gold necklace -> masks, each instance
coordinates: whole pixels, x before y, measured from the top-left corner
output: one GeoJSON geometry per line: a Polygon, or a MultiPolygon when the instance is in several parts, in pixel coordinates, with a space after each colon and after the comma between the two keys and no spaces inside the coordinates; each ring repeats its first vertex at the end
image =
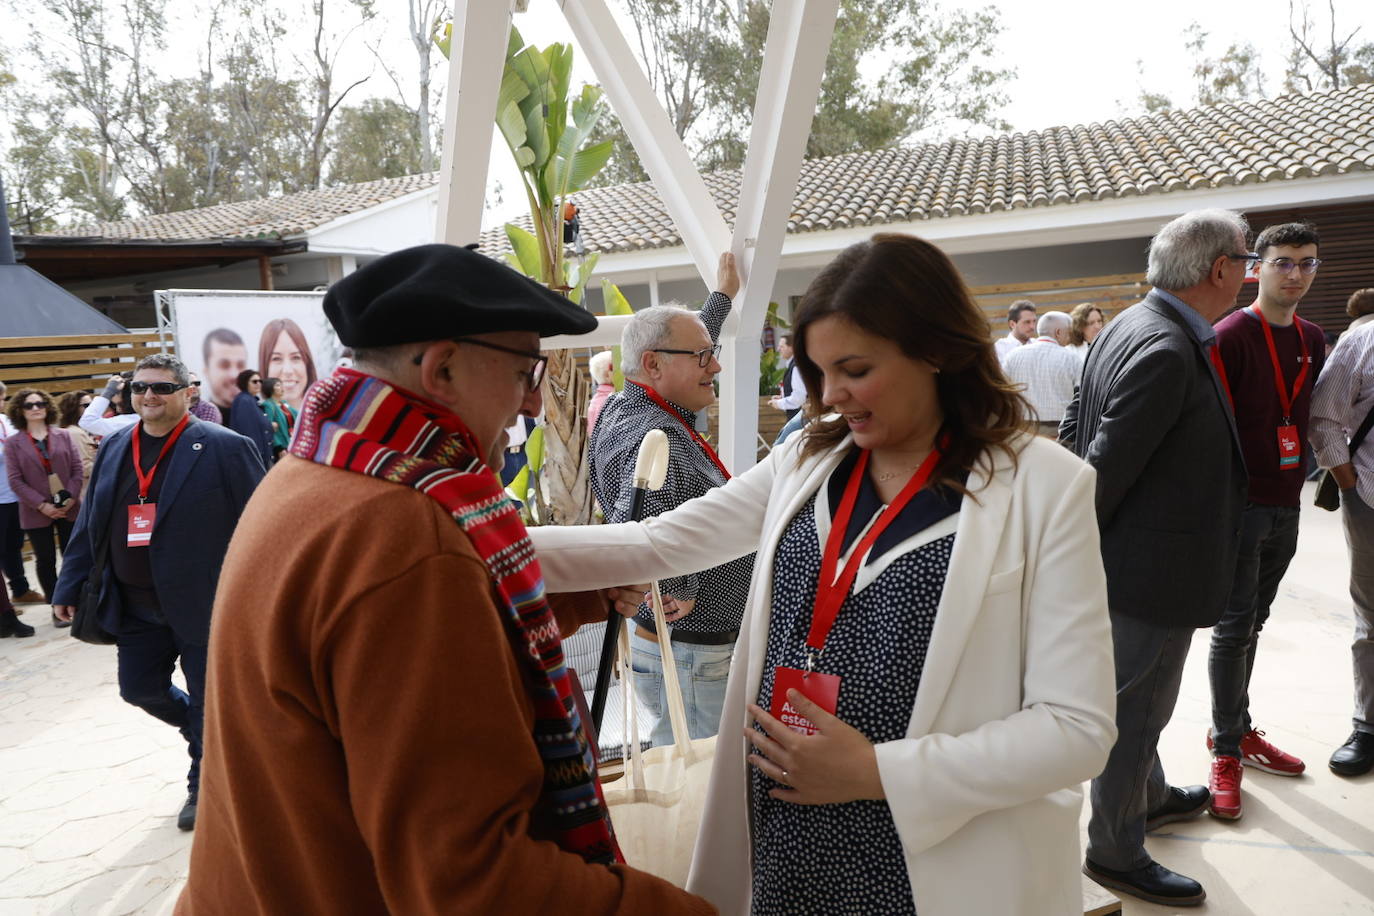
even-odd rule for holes
{"type": "Polygon", "coordinates": [[[920,465],[916,465],[909,468],[904,471],[897,471],[876,475],[876,480],[880,482],[884,482],[900,476],[904,473],[909,474],[916,469],[920,465]]]}

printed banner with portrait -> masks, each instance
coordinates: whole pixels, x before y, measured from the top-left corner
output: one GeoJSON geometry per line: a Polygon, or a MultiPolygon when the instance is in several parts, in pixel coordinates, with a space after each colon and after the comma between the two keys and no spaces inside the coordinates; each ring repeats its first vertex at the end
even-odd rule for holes
{"type": "Polygon", "coordinates": [[[279,381],[284,399],[298,413],[307,388],[318,378],[327,377],[346,355],[322,310],[323,292],[287,292],[174,290],[159,292],[159,304],[167,307],[158,319],[170,325],[179,357],[202,379],[202,396],[219,406],[226,416],[244,373],[251,371],[279,381]]]}

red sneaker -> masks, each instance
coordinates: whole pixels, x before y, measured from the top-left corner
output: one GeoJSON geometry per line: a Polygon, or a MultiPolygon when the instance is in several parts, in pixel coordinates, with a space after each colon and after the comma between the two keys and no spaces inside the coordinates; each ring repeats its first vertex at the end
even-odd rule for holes
{"type": "MultiPolygon", "coordinates": [[[[1243,764],[1272,774],[1286,776],[1299,776],[1305,771],[1305,762],[1281,750],[1263,738],[1266,733],[1260,730],[1252,729],[1243,736],[1240,743],[1241,759],[1243,764]]],[[[1209,729],[1206,745],[1209,752],[1213,750],[1212,736],[1209,729]]]]}
{"type": "Polygon", "coordinates": [[[1217,756],[1213,758],[1209,778],[1208,787],[1212,794],[1212,800],[1208,812],[1215,817],[1230,820],[1237,820],[1242,816],[1241,785],[1243,769],[1240,758],[1226,756],[1217,756]]]}

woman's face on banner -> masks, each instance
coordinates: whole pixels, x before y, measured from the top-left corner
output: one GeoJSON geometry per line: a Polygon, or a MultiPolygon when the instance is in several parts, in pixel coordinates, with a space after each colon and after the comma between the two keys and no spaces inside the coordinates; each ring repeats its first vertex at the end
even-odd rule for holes
{"type": "Polygon", "coordinates": [[[264,376],[278,378],[283,399],[294,404],[300,403],[303,398],[308,382],[306,365],[303,353],[287,331],[283,330],[279,334],[271,352],[268,364],[260,369],[264,376]]]}

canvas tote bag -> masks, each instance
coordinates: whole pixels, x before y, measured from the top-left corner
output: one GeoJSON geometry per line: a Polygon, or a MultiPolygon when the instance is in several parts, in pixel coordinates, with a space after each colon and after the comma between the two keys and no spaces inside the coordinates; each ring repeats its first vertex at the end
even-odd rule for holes
{"type": "Polygon", "coordinates": [[[663,666],[663,696],[672,727],[675,743],[641,752],[638,717],[629,691],[630,667],[629,627],[622,627],[617,667],[625,695],[622,752],[624,775],[602,786],[618,842],[628,864],[661,877],[680,887],[685,886],[701,818],[716,742],[715,736],[691,741],[660,592],[655,582],[651,597],[663,666]]]}

